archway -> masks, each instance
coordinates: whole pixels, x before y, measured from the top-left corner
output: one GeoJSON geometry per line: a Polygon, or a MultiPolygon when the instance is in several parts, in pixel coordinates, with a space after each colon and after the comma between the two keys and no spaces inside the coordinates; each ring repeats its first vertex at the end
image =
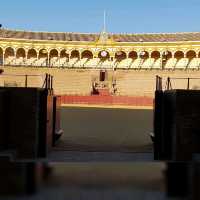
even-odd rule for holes
{"type": "Polygon", "coordinates": [[[27,53],[27,59],[26,64],[29,65],[33,65],[34,61],[36,61],[37,57],[37,51],[34,49],[29,49],[27,53]]]}
{"type": "Polygon", "coordinates": [[[151,58],[157,59],[160,58],[160,52],[158,51],[153,51],[151,54],[151,58]]]}
{"type": "Polygon", "coordinates": [[[48,58],[48,53],[46,49],[41,49],[39,52],[39,56],[38,57],[39,59],[44,58],[48,58]]]}
{"type": "Polygon", "coordinates": [[[196,57],[196,52],[192,50],[188,51],[186,54],[186,58],[191,59],[196,57]]]}
{"type": "Polygon", "coordinates": [[[167,64],[168,61],[171,57],[172,59],[172,52],[171,52],[167,50],[163,52],[162,53],[161,57],[162,55],[162,62],[161,60],[162,64],[162,69],[164,69],[167,64]]]}
{"type": "Polygon", "coordinates": [[[127,56],[125,52],[123,51],[117,51],[115,54],[115,59],[119,61],[120,61],[127,58],[127,56]]]}
{"type": "Polygon", "coordinates": [[[49,56],[50,58],[57,57],[58,57],[58,51],[55,49],[51,49],[53,50],[50,50],[49,56]]]}
{"type": "Polygon", "coordinates": [[[29,59],[33,58],[37,58],[37,51],[34,49],[29,49],[27,55],[28,60],[29,59]]]}
{"type": "Polygon", "coordinates": [[[134,59],[138,58],[138,55],[136,51],[131,51],[130,53],[129,51],[128,57],[134,59]]]}
{"type": "Polygon", "coordinates": [[[37,62],[39,66],[48,66],[48,62],[49,64],[48,59],[48,51],[46,49],[42,49],[39,51],[38,60],[37,62]]]}
{"type": "Polygon", "coordinates": [[[15,55],[15,52],[13,48],[12,47],[8,47],[7,49],[6,47],[5,54],[5,58],[12,57],[16,56],[15,55]]]}
{"type": "Polygon", "coordinates": [[[16,59],[15,64],[18,65],[24,65],[25,63],[26,53],[25,49],[21,48],[19,48],[18,50],[17,48],[16,55],[16,59]]]}
{"type": "Polygon", "coordinates": [[[50,49],[49,58],[50,62],[49,60],[50,66],[58,65],[56,64],[58,60],[58,56],[59,54],[57,50],[58,49],[52,49],[51,51],[50,49]]]}
{"type": "Polygon", "coordinates": [[[162,54],[162,56],[163,60],[167,60],[171,58],[172,58],[172,52],[168,51],[164,51],[162,54]]]}
{"type": "Polygon", "coordinates": [[[180,51],[177,51],[176,53],[175,51],[174,58],[179,59],[184,58],[184,52],[180,51]]]}
{"type": "Polygon", "coordinates": [[[143,51],[139,53],[139,55],[141,59],[145,59],[149,58],[149,53],[147,51],[143,51]]]}
{"type": "Polygon", "coordinates": [[[90,51],[88,50],[86,50],[82,52],[81,57],[81,58],[85,58],[92,59],[93,57],[93,53],[90,51]]]}
{"type": "Polygon", "coordinates": [[[80,59],[80,54],[78,50],[73,50],[71,53],[70,59],[71,58],[76,58],[80,59]]]}
{"type": "Polygon", "coordinates": [[[6,65],[11,64],[11,65],[14,64],[15,56],[15,52],[13,48],[11,47],[7,47],[9,48],[6,48],[4,56],[5,62],[6,65]]]}
{"type": "Polygon", "coordinates": [[[65,58],[69,59],[69,55],[65,49],[63,49],[60,53],[60,58],[65,58]]]}
{"type": "Polygon", "coordinates": [[[18,50],[17,48],[16,54],[16,58],[21,58],[19,57],[24,58],[26,57],[26,54],[25,49],[21,48],[19,48],[18,50]]]}
{"type": "Polygon", "coordinates": [[[69,57],[70,57],[66,50],[67,49],[63,49],[62,51],[61,49],[60,55],[59,66],[62,66],[63,67],[67,65],[69,61],[69,57]]]}

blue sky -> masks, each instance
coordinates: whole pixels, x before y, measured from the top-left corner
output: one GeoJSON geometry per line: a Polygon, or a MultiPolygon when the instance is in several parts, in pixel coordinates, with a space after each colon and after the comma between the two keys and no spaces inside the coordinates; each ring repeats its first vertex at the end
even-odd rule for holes
{"type": "Polygon", "coordinates": [[[5,28],[16,29],[40,31],[71,32],[101,32],[103,25],[103,10],[107,10],[107,31],[115,33],[137,33],[160,32],[192,32],[200,31],[200,0],[55,0],[57,1],[49,0],[13,0],[9,1],[1,0],[0,5],[0,22],[5,28]]]}

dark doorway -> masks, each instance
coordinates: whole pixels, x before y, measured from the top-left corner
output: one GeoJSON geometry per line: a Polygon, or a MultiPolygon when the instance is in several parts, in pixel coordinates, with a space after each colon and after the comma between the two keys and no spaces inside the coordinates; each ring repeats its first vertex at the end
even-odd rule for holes
{"type": "Polygon", "coordinates": [[[100,73],[100,79],[99,79],[101,82],[106,80],[106,70],[101,70],[100,73]]]}

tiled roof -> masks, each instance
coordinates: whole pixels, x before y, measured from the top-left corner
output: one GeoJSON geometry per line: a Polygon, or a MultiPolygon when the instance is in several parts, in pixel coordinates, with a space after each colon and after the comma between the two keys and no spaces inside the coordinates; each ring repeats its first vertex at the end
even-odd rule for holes
{"type": "MultiPolygon", "coordinates": [[[[44,32],[40,32],[20,31],[4,29],[0,29],[0,38],[21,39],[40,40],[44,40],[65,41],[81,41],[92,42],[98,40],[100,34],[78,33],[66,33],[44,32]]],[[[190,41],[200,41],[200,32],[195,32],[193,33],[167,33],[145,34],[109,34],[109,38],[111,38],[116,42],[169,42],[190,41]]]]}

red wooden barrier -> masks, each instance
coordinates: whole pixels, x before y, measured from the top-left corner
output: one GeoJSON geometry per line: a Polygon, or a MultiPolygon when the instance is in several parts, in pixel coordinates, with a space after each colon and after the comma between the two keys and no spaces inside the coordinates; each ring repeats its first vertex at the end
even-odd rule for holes
{"type": "Polygon", "coordinates": [[[133,97],[127,96],[107,96],[109,95],[103,96],[95,95],[87,96],[69,95],[65,95],[61,96],[61,104],[78,104],[97,105],[118,105],[137,106],[153,106],[153,98],[151,97],[143,97],[137,96],[133,97]]]}

